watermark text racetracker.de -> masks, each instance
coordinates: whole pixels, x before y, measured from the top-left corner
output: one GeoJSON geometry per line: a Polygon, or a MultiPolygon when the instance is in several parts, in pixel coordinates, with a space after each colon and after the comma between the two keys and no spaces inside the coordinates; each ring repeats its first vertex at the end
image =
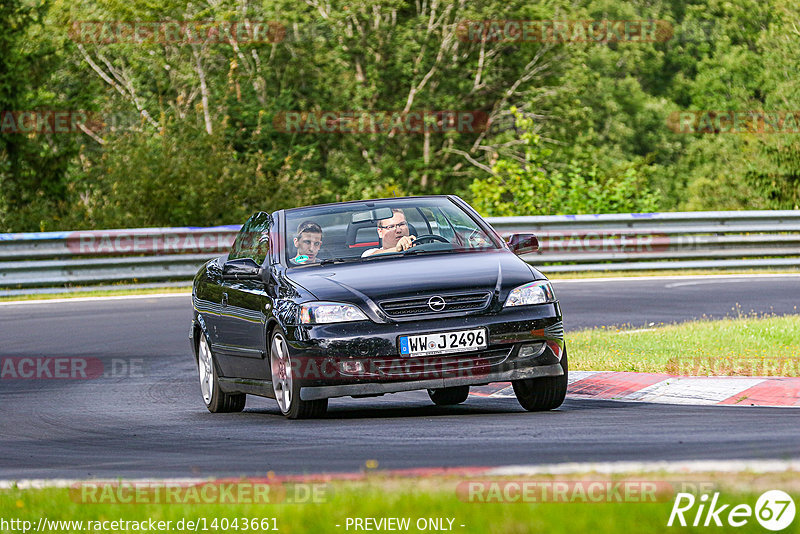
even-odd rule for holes
{"type": "Polygon", "coordinates": [[[256,20],[227,21],[199,20],[197,21],[76,21],[72,23],[69,34],[74,41],[83,44],[109,44],[116,43],[139,44],[223,44],[227,43],[246,44],[280,43],[286,35],[286,28],[276,21],[256,20]]]}
{"type": "Polygon", "coordinates": [[[96,134],[110,132],[135,130],[141,128],[145,119],[143,113],[126,111],[110,111],[104,112],[89,110],[66,110],[31,109],[27,110],[0,110],[0,134],[37,135],[96,134]]]}
{"type": "MultiPolygon", "coordinates": [[[[120,230],[82,231],[73,232],[67,235],[65,241],[67,249],[74,255],[98,255],[109,254],[118,255],[152,253],[166,254],[191,253],[210,253],[227,251],[233,243],[236,232],[232,229],[215,229],[204,231],[195,231],[188,229],[184,231],[120,230]]],[[[252,239],[256,239],[262,235],[253,235],[252,239]]]]}
{"type": "Polygon", "coordinates": [[[94,131],[99,130],[104,123],[99,113],[83,110],[43,110],[0,110],[0,134],[11,134],[37,135],[46,134],[74,134],[84,132],[88,129],[94,131]]]}
{"type": "Polygon", "coordinates": [[[137,505],[160,504],[180,505],[205,504],[270,504],[279,503],[302,504],[317,504],[326,502],[332,496],[332,486],[322,482],[302,482],[272,478],[245,478],[247,479],[228,480],[224,479],[196,482],[160,480],[156,481],[84,481],[73,484],[69,490],[71,500],[83,504],[124,504],[137,505]]]}
{"type": "Polygon", "coordinates": [[[458,483],[455,491],[460,501],[470,503],[644,503],[669,502],[676,493],[686,491],[693,492],[712,490],[714,486],[711,482],[696,481],[674,482],[659,480],[627,479],[607,479],[597,478],[586,480],[530,480],[488,479],[466,480],[458,483]]]}
{"type": "Polygon", "coordinates": [[[652,42],[664,42],[672,38],[674,32],[671,24],[663,20],[603,20],[469,20],[459,23],[456,32],[459,39],[465,42],[492,42],[567,43],[652,42]]]}
{"type": "Polygon", "coordinates": [[[679,355],[672,358],[667,362],[666,371],[671,374],[693,376],[732,376],[765,377],[769,376],[780,377],[800,377],[800,357],[777,357],[766,354],[762,356],[703,356],[679,355]]]}
{"type": "Polygon", "coordinates": [[[643,254],[661,252],[673,247],[685,247],[691,245],[679,236],[675,237],[667,235],[637,230],[612,230],[608,231],[592,230],[580,230],[562,231],[554,230],[537,232],[537,236],[539,243],[538,254],[548,254],[567,253],[571,254],[612,253],[639,253],[643,254]]]}
{"type": "Polygon", "coordinates": [[[414,110],[410,111],[394,110],[328,110],[326,111],[284,111],[277,113],[273,120],[273,126],[276,131],[284,133],[303,134],[333,133],[340,134],[416,134],[457,132],[462,133],[472,133],[485,131],[490,125],[489,114],[478,110],[414,110]]]}
{"type": "MultiPolygon", "coordinates": [[[[386,378],[403,378],[407,380],[421,380],[447,378],[485,378],[492,371],[492,360],[478,357],[459,358],[457,354],[455,356],[437,355],[421,357],[358,358],[319,356],[310,356],[303,358],[292,358],[291,363],[291,374],[295,379],[332,381],[343,380],[348,382],[354,379],[365,379],[378,380],[386,378]]],[[[551,350],[560,352],[559,342],[555,340],[543,340],[539,343],[547,343],[551,350]]],[[[365,344],[364,349],[369,351],[369,346],[365,344]]]]}
{"type": "Polygon", "coordinates": [[[745,134],[749,133],[766,134],[795,134],[800,133],[800,110],[685,110],[672,112],[666,119],[666,124],[673,132],[681,134],[745,134]]]}
{"type": "Polygon", "coordinates": [[[106,358],[71,356],[43,357],[0,357],[0,380],[87,380],[115,378],[144,378],[146,373],[144,358],[106,358]]]}

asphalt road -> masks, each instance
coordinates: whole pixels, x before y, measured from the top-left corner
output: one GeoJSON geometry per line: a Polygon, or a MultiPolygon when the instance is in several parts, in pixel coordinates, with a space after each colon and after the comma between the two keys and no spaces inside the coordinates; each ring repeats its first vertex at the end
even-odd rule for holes
{"type": "MultiPolygon", "coordinates": [[[[203,406],[187,339],[190,311],[189,297],[173,297],[0,306],[0,357],[79,356],[101,360],[106,370],[114,369],[118,374],[89,380],[0,380],[0,479],[72,477],[153,477],[247,475],[358,471],[368,459],[378,460],[380,468],[501,465],[600,461],[781,458],[800,456],[800,411],[782,408],[679,406],[568,399],[559,410],[535,414],[524,412],[514,399],[471,398],[463,405],[450,408],[433,407],[423,391],[366,399],[334,399],[326,419],[290,422],[281,417],[273,400],[250,397],[244,414],[209,414],[203,406]]],[[[688,280],[642,280],[556,283],[567,329],[628,323],[634,326],[743,313],[797,313],[800,277],[785,277],[688,280]]]]}
{"type": "Polygon", "coordinates": [[[635,278],[611,281],[573,280],[555,281],[556,294],[562,304],[565,328],[570,329],[617,325],[645,326],[652,322],[656,324],[679,322],[700,318],[718,318],[773,314],[780,315],[800,313],[800,275],[771,276],[668,277],[658,280],[635,278]]]}

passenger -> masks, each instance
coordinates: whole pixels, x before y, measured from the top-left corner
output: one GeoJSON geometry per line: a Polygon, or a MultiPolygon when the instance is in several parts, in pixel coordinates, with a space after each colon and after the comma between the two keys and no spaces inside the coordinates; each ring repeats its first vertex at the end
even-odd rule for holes
{"type": "Polygon", "coordinates": [[[316,262],[318,254],[322,244],[322,229],[318,224],[312,221],[303,221],[298,227],[293,242],[297,250],[297,255],[291,261],[296,264],[304,264],[316,262]]]}
{"type": "Polygon", "coordinates": [[[402,252],[414,246],[416,237],[409,234],[409,227],[402,209],[392,209],[393,215],[390,219],[383,219],[378,221],[377,228],[378,234],[381,240],[381,248],[376,248],[365,250],[361,257],[367,257],[376,254],[380,254],[398,252],[402,252]]]}

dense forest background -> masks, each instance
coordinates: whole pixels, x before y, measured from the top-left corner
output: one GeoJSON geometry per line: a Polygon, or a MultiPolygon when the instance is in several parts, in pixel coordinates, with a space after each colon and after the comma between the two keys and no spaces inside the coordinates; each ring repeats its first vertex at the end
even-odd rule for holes
{"type": "Polygon", "coordinates": [[[411,194],[456,193],[488,215],[692,210],[799,209],[800,198],[800,133],[684,133],[670,127],[670,117],[685,110],[800,111],[800,5],[794,0],[527,1],[286,0],[173,2],[168,0],[4,0],[0,6],[0,111],[85,110],[103,118],[103,125],[90,122],[74,133],[23,133],[0,123],[0,232],[239,223],[254,211],[357,198],[411,194]],[[275,129],[275,117],[292,110],[476,110],[491,117],[491,128],[480,132],[374,133],[285,133],[275,129]],[[500,39],[468,40],[458,33],[465,20],[659,20],[668,22],[672,34],[658,42],[518,42],[500,39]],[[275,21],[287,30],[279,42],[105,43],[75,37],[79,21],[170,21],[275,21]]]}

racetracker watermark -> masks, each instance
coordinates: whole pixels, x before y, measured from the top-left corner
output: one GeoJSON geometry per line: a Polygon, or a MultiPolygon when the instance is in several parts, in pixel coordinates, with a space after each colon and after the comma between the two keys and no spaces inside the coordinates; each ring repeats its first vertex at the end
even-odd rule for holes
{"type": "Polygon", "coordinates": [[[106,360],[94,357],[3,357],[0,361],[0,380],[89,380],[107,378],[141,378],[145,376],[145,369],[144,360],[140,358],[112,358],[106,360]]]}
{"type": "Polygon", "coordinates": [[[751,356],[722,357],[700,356],[680,356],[672,358],[667,362],[666,371],[671,374],[694,376],[755,376],[796,377],[800,376],[800,357],[776,357],[765,355],[763,357],[751,356]]]}
{"type": "Polygon", "coordinates": [[[70,233],[65,240],[67,248],[72,254],[81,255],[92,255],[111,254],[118,255],[148,253],[170,254],[175,253],[199,253],[227,251],[231,247],[236,233],[232,230],[228,232],[213,231],[207,232],[194,232],[190,231],[173,233],[166,233],[147,231],[109,230],[107,231],[79,231],[70,233]]]}
{"type": "Polygon", "coordinates": [[[685,134],[742,134],[749,133],[772,134],[793,134],[800,133],[800,111],[794,110],[760,111],[712,110],[673,111],[667,118],[666,122],[668,127],[676,133],[685,134]]]}
{"type": "Polygon", "coordinates": [[[668,250],[672,246],[679,246],[685,247],[690,244],[683,240],[673,239],[665,234],[642,233],[638,231],[628,231],[620,230],[608,231],[586,230],[575,230],[573,231],[544,231],[537,233],[539,244],[538,253],[547,254],[567,253],[571,254],[614,253],[623,253],[644,254],[668,250]]]}
{"type": "Polygon", "coordinates": [[[485,131],[490,126],[489,115],[481,111],[433,110],[413,111],[378,111],[356,110],[354,111],[288,111],[280,112],[273,118],[273,127],[277,132],[312,134],[310,133],[379,134],[414,134],[455,132],[470,133],[485,131]]]}
{"type": "Polygon", "coordinates": [[[669,502],[676,493],[706,491],[713,489],[713,484],[708,482],[675,482],[644,480],[518,480],[482,480],[465,480],[457,485],[456,493],[460,501],[471,503],[607,503],[642,503],[669,502]]]}
{"type": "Polygon", "coordinates": [[[82,133],[94,136],[109,132],[130,131],[140,131],[147,127],[150,117],[145,113],[139,113],[131,111],[105,111],[67,110],[2,110],[0,114],[0,133],[7,134],[39,135],[50,134],[77,134],[82,133]]]}
{"type": "MultiPolygon", "coordinates": [[[[374,380],[398,379],[409,380],[421,380],[446,378],[467,379],[486,377],[492,370],[492,359],[471,355],[461,356],[457,353],[444,356],[375,358],[347,358],[317,357],[291,358],[290,369],[275,369],[274,372],[285,373],[290,372],[293,379],[308,381],[320,380],[325,382],[336,381],[351,381],[358,378],[374,380]]],[[[365,344],[361,351],[369,351],[370,347],[365,344]]],[[[336,347],[330,347],[330,352],[335,352],[336,347]]]]}
{"type": "Polygon", "coordinates": [[[641,42],[666,42],[674,36],[673,27],[669,22],[661,20],[604,20],[471,20],[463,21],[457,26],[456,33],[460,40],[466,42],[520,42],[543,43],[578,43],[641,42]]]}
{"type": "Polygon", "coordinates": [[[154,43],[161,44],[224,44],[229,43],[244,44],[277,43],[282,41],[287,33],[283,24],[273,21],[244,20],[246,21],[76,21],[72,23],[69,34],[74,41],[83,44],[109,44],[113,43],[144,44],[154,43]]]}
{"type": "Polygon", "coordinates": [[[0,133],[5,134],[71,134],[83,132],[87,129],[95,131],[103,127],[103,122],[99,114],[95,112],[79,110],[1,110],[0,115],[0,133]]]}
{"type": "Polygon", "coordinates": [[[87,481],[73,484],[69,491],[72,501],[84,504],[269,504],[279,503],[302,504],[317,504],[327,502],[332,493],[332,487],[324,483],[313,483],[282,481],[266,479],[244,479],[240,480],[218,480],[203,482],[165,481],[87,481]]]}

